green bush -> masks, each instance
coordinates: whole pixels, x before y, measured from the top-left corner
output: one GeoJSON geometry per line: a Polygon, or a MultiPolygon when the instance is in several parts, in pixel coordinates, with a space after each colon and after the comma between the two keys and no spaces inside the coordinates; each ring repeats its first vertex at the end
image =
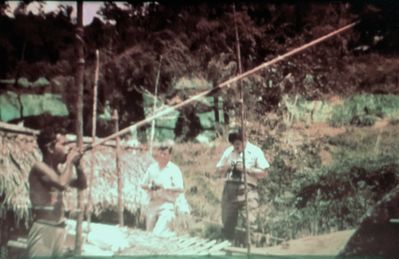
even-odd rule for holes
{"type": "Polygon", "coordinates": [[[271,244],[277,244],[283,239],[290,239],[302,236],[319,234],[356,227],[363,215],[384,195],[398,183],[399,162],[395,156],[399,151],[399,145],[396,134],[370,131],[366,132],[360,131],[348,131],[341,135],[303,143],[298,148],[302,152],[296,153],[292,150],[279,149],[280,143],[276,142],[274,146],[276,155],[271,167],[269,177],[260,184],[261,204],[264,212],[259,221],[259,228],[261,232],[267,233],[276,238],[271,244]],[[319,151],[325,148],[329,146],[333,156],[333,162],[328,165],[321,165],[319,151]],[[384,152],[379,151],[374,145],[379,142],[386,148],[384,152]]]}
{"type": "Polygon", "coordinates": [[[291,97],[286,95],[282,97],[282,102],[283,120],[286,125],[289,126],[294,122],[300,121],[308,123],[317,122],[326,122],[335,127],[348,125],[363,126],[372,126],[378,118],[397,118],[399,115],[399,96],[395,95],[381,95],[361,94],[346,98],[342,104],[334,104],[324,100],[307,100],[300,96],[291,97]]]}
{"type": "MultiPolygon", "coordinates": [[[[345,132],[336,136],[326,136],[321,138],[301,136],[300,141],[289,142],[286,138],[285,130],[280,130],[266,136],[255,131],[251,131],[251,142],[258,144],[272,160],[268,177],[258,184],[260,198],[259,202],[258,231],[271,237],[266,244],[270,245],[280,243],[284,240],[326,233],[333,231],[355,228],[364,214],[395,185],[399,183],[398,179],[399,165],[397,158],[399,151],[399,131],[396,129],[394,119],[385,128],[349,127],[345,132]],[[327,164],[322,162],[321,151],[328,151],[332,158],[327,164]]],[[[194,216],[205,220],[198,223],[198,233],[207,237],[218,237],[222,227],[217,224],[211,225],[203,222],[220,222],[220,201],[222,189],[222,182],[211,176],[215,165],[228,143],[218,142],[212,147],[186,143],[175,152],[175,160],[181,167],[186,177],[185,182],[188,192],[186,192],[187,198],[192,206],[194,216]]],[[[351,102],[344,103],[335,113],[343,112],[344,106],[352,104],[353,113],[344,120],[349,125],[355,116],[359,116],[358,126],[370,124],[383,113],[385,117],[392,117],[397,106],[393,103],[396,97],[383,96],[369,97],[352,98],[351,102]],[[365,110],[355,103],[368,103],[368,98],[375,99],[375,106],[367,105],[369,114],[361,113],[365,110]],[[380,104],[391,103],[382,109],[378,108],[380,104]]]]}
{"type": "Polygon", "coordinates": [[[368,126],[373,125],[378,117],[383,118],[381,117],[396,118],[399,114],[399,96],[393,95],[377,95],[364,94],[360,95],[356,95],[345,100],[344,104],[337,107],[334,110],[329,122],[331,125],[336,126],[351,125],[349,124],[360,126],[368,126]]]}

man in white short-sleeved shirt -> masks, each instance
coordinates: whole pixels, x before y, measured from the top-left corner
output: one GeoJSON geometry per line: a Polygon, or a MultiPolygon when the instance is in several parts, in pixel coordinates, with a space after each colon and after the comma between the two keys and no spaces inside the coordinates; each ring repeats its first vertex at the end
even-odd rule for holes
{"type": "Polygon", "coordinates": [[[235,228],[237,224],[239,213],[245,218],[245,188],[243,170],[243,149],[245,153],[245,170],[247,175],[248,191],[248,202],[249,220],[252,233],[256,230],[255,219],[256,221],[256,211],[258,207],[258,193],[256,189],[258,179],[266,178],[267,174],[266,169],[271,167],[266,159],[262,150],[242,137],[242,131],[239,129],[229,134],[229,142],[233,145],[226,149],[217,164],[216,169],[217,173],[221,174],[226,176],[222,199],[222,211],[223,233],[226,239],[233,241],[235,237],[235,228]]]}
{"type": "Polygon", "coordinates": [[[175,214],[176,200],[183,192],[183,187],[184,189],[182,174],[178,166],[170,161],[172,149],[172,143],[163,143],[157,145],[154,150],[154,156],[155,162],[150,165],[142,182],[142,188],[149,194],[149,202],[146,215],[146,229],[160,236],[170,236],[174,234],[171,228],[171,224],[176,216],[175,214]]]}

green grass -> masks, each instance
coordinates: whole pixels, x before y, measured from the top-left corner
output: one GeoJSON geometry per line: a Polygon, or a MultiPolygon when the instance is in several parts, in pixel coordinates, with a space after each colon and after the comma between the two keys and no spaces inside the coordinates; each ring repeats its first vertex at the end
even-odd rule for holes
{"type": "Polygon", "coordinates": [[[337,106],[332,115],[330,119],[330,123],[335,126],[350,125],[350,124],[360,126],[368,126],[373,125],[377,118],[389,118],[391,119],[399,117],[399,96],[393,95],[376,95],[364,94],[362,95],[357,95],[346,99],[343,105],[337,106]]]}
{"type": "MultiPolygon", "coordinates": [[[[294,148],[290,149],[284,146],[285,139],[279,134],[265,138],[261,136],[250,136],[273,159],[269,173],[269,177],[259,184],[260,202],[258,225],[258,231],[269,235],[277,239],[271,239],[269,245],[278,244],[283,239],[291,239],[303,236],[321,234],[356,227],[364,213],[398,182],[397,176],[399,171],[399,167],[396,155],[399,151],[399,131],[395,123],[388,123],[384,128],[362,127],[349,127],[344,134],[332,137],[323,137],[319,139],[305,139],[294,148]],[[320,150],[327,150],[331,153],[332,162],[326,166],[321,163],[320,150]],[[273,141],[269,141],[269,137],[273,137],[273,141]]],[[[178,145],[174,152],[174,161],[179,165],[183,172],[185,182],[187,199],[192,207],[192,212],[196,224],[192,224],[190,232],[210,238],[219,237],[221,226],[220,206],[223,186],[223,180],[214,174],[216,164],[223,151],[228,145],[225,140],[220,139],[212,146],[190,143],[178,145]]]]}
{"type": "Polygon", "coordinates": [[[399,96],[395,95],[382,95],[361,94],[343,99],[343,102],[337,103],[331,103],[326,100],[307,100],[299,96],[292,97],[288,96],[283,96],[282,101],[284,113],[282,118],[286,125],[290,125],[295,122],[301,121],[310,124],[314,122],[327,122],[331,125],[336,126],[345,126],[349,125],[364,126],[370,126],[374,124],[378,118],[382,118],[397,119],[399,116],[399,96]]]}

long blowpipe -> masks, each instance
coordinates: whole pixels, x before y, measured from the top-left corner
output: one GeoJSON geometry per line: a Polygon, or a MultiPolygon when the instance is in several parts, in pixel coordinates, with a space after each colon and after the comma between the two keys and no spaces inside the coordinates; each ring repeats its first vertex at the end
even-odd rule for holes
{"type": "Polygon", "coordinates": [[[354,27],[359,22],[354,22],[352,23],[314,40],[290,51],[258,66],[252,69],[238,75],[226,81],[221,83],[217,86],[213,88],[200,93],[173,106],[167,108],[150,116],[143,120],[138,122],[115,133],[107,137],[102,139],[95,143],[86,147],[85,151],[104,143],[128,132],[132,129],[140,127],[148,123],[157,118],[165,115],[170,113],[179,108],[198,100],[203,97],[211,93],[228,86],[233,83],[257,72],[261,70],[277,63],[289,57],[299,53],[330,38],[349,29],[354,27]]]}

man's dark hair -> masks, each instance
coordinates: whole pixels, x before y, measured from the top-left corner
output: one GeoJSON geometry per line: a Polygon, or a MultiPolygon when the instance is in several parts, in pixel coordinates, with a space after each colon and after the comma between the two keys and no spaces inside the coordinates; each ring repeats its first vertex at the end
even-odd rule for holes
{"type": "Polygon", "coordinates": [[[164,150],[168,150],[170,154],[171,153],[172,153],[173,148],[174,144],[174,142],[170,140],[165,140],[161,142],[155,142],[153,146],[158,149],[163,151],[164,150]]]}
{"type": "Polygon", "coordinates": [[[37,143],[42,153],[46,153],[49,144],[55,141],[58,134],[65,134],[66,132],[62,128],[55,126],[48,126],[40,131],[40,133],[37,138],[37,143]]]}
{"type": "Polygon", "coordinates": [[[243,141],[242,135],[242,131],[240,127],[239,129],[237,129],[229,133],[228,139],[229,143],[233,144],[235,141],[240,140],[238,141],[243,141]]]}

